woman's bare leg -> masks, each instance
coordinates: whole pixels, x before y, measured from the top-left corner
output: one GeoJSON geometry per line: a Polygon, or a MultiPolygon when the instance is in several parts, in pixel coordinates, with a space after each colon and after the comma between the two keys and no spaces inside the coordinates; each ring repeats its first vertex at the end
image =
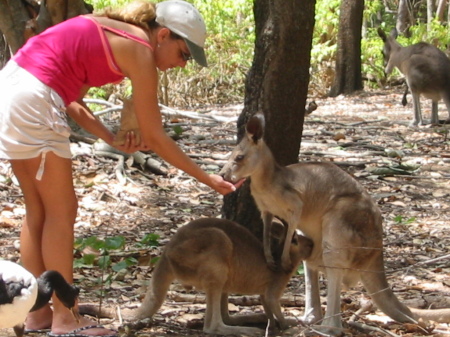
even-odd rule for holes
{"type": "MultiPolygon", "coordinates": [[[[15,174],[18,179],[25,198],[26,210],[26,215],[21,234],[21,259],[24,267],[31,271],[35,276],[39,276],[44,270],[58,270],[68,282],[73,283],[73,256],[74,226],[77,210],[77,201],[73,184],[71,159],[59,157],[52,152],[47,152],[45,161],[44,173],[40,181],[35,178],[41,161],[41,157],[23,160],[12,160],[11,164],[15,174]]],[[[52,333],[66,333],[78,327],[92,324],[90,320],[84,319],[78,324],[68,309],[64,307],[54,295],[53,300],[53,318],[49,306],[30,314],[27,319],[27,329],[48,328],[51,321],[52,333]]],[[[109,331],[96,329],[83,332],[87,334],[104,334],[109,331]]]]}

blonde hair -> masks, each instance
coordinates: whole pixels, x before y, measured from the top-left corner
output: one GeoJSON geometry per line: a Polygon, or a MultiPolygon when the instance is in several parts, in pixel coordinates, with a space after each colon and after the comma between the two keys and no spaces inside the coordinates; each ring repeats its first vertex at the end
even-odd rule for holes
{"type": "Polygon", "coordinates": [[[103,13],[99,14],[99,15],[103,16],[135,25],[145,29],[151,29],[160,25],[155,21],[156,17],[156,5],[151,2],[143,0],[137,0],[129,4],[122,8],[116,9],[109,8],[105,9],[103,13]]]}

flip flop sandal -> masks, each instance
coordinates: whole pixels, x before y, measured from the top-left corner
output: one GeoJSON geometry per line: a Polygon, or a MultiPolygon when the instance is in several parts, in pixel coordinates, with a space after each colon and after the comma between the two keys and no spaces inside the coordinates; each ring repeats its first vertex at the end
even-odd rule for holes
{"type": "Polygon", "coordinates": [[[54,333],[50,332],[46,336],[53,337],[118,337],[118,334],[116,330],[106,328],[102,325],[90,325],[88,326],[87,326],[75,329],[67,333],[59,334],[54,333]],[[102,329],[109,330],[113,332],[113,334],[101,335],[91,335],[83,333],[83,331],[89,330],[91,329],[102,329]]]}
{"type": "Polygon", "coordinates": [[[52,330],[49,328],[45,329],[25,329],[24,331],[24,335],[35,334],[45,334],[50,332],[52,330]]]}

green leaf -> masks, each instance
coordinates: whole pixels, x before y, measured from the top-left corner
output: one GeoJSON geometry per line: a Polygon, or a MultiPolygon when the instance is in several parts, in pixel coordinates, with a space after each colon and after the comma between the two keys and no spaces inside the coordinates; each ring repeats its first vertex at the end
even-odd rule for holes
{"type": "Polygon", "coordinates": [[[123,248],[125,245],[125,238],[122,236],[114,236],[116,237],[112,237],[106,238],[104,248],[107,250],[115,250],[123,248]]]}
{"type": "Polygon", "coordinates": [[[86,247],[90,247],[94,249],[99,250],[104,247],[104,241],[99,239],[95,236],[92,236],[85,239],[84,240],[83,246],[86,247]]]}
{"type": "Polygon", "coordinates": [[[126,269],[128,266],[127,262],[124,260],[121,261],[117,263],[112,265],[112,267],[111,267],[113,271],[118,272],[123,269],[126,269]]]}
{"type": "Polygon", "coordinates": [[[108,255],[104,256],[101,256],[98,261],[99,267],[103,269],[104,269],[108,268],[111,263],[110,256],[108,255]]]}
{"type": "Polygon", "coordinates": [[[393,218],[393,221],[397,223],[397,224],[404,225],[412,223],[416,221],[416,218],[414,217],[406,218],[401,215],[398,215],[393,218]]]}
{"type": "Polygon", "coordinates": [[[143,246],[155,247],[159,246],[159,240],[160,236],[154,233],[149,233],[144,236],[139,243],[143,246]]]}
{"type": "Polygon", "coordinates": [[[299,275],[304,275],[304,268],[303,264],[300,264],[298,268],[297,267],[297,271],[296,274],[299,275]]]}
{"type": "Polygon", "coordinates": [[[117,263],[112,265],[112,267],[111,267],[113,271],[118,272],[124,269],[126,269],[130,266],[137,265],[138,261],[135,258],[129,257],[117,263]]]}
{"type": "Polygon", "coordinates": [[[96,257],[94,254],[84,254],[82,257],[83,264],[88,265],[94,265],[96,257]]]}
{"type": "Polygon", "coordinates": [[[183,129],[180,127],[182,126],[176,125],[172,127],[173,131],[178,135],[181,135],[183,133],[183,129]]]}

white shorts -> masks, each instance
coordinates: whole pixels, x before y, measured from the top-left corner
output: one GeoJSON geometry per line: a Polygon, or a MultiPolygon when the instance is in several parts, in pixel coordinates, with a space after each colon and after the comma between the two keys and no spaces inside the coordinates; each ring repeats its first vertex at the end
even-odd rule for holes
{"type": "Polygon", "coordinates": [[[69,137],[71,132],[66,119],[64,102],[58,94],[27,71],[20,67],[13,61],[9,61],[5,67],[0,71],[0,158],[7,159],[24,159],[35,158],[42,154],[41,169],[37,176],[41,176],[46,152],[51,151],[62,158],[71,158],[69,137]]]}

